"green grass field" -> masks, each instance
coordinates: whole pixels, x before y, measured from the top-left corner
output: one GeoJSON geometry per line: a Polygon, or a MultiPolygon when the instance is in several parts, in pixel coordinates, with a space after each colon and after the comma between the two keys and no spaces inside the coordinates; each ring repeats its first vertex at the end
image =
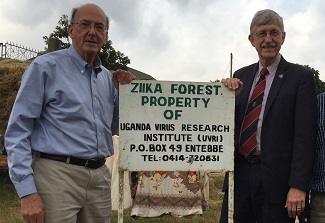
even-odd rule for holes
{"type": "Polygon", "coordinates": [[[0,173],[0,223],[22,223],[24,222],[20,214],[20,203],[18,197],[14,188],[9,178],[8,173],[6,170],[1,170],[0,173]]]}
{"type": "MultiPolygon", "coordinates": [[[[223,174],[219,173],[211,173],[209,178],[210,184],[209,210],[206,211],[201,215],[186,217],[177,218],[166,215],[159,218],[140,218],[134,219],[130,217],[130,209],[125,210],[123,213],[123,222],[126,223],[135,222],[142,223],[187,223],[191,222],[200,223],[218,223],[223,194],[221,190],[223,182],[223,174]]],[[[24,222],[20,214],[20,202],[18,198],[15,190],[8,176],[8,172],[2,170],[0,173],[0,223],[22,223],[24,222]]],[[[112,223],[118,223],[117,215],[117,211],[113,211],[112,223]]]]}

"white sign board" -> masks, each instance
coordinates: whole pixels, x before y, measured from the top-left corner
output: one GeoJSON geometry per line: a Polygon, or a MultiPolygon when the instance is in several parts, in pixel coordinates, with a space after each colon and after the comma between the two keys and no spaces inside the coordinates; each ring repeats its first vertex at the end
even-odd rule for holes
{"type": "Polygon", "coordinates": [[[221,83],[149,81],[132,81],[132,84],[120,85],[119,90],[119,141],[119,166],[121,170],[140,171],[152,171],[157,170],[172,171],[176,170],[183,171],[191,170],[222,171],[228,170],[233,172],[234,136],[234,92],[224,87],[221,83]]]}

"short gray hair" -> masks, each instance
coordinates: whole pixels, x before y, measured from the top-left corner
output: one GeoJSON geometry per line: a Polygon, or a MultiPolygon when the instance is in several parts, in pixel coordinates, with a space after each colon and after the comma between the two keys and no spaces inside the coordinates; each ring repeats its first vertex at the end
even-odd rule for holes
{"type": "Polygon", "coordinates": [[[269,9],[267,9],[263,10],[257,11],[252,20],[250,27],[250,33],[253,34],[255,27],[263,25],[269,25],[273,24],[278,25],[281,30],[281,32],[284,32],[284,26],[283,19],[279,14],[274,11],[269,9]]]}

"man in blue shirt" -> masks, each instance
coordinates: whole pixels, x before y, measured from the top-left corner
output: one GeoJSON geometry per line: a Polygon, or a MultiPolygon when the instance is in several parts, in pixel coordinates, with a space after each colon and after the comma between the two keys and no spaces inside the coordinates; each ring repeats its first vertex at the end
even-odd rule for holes
{"type": "Polygon", "coordinates": [[[313,177],[310,186],[311,190],[310,213],[310,218],[307,222],[318,223],[323,223],[325,219],[325,92],[318,96],[318,105],[319,111],[318,126],[318,130],[316,142],[315,161],[314,159],[313,177]]]}
{"type": "Polygon", "coordinates": [[[14,104],[5,136],[5,144],[8,154],[9,174],[21,200],[21,211],[25,222],[37,222],[92,223],[110,222],[111,215],[110,174],[105,164],[105,158],[113,154],[112,136],[118,132],[118,84],[130,83],[135,77],[128,72],[119,70],[111,74],[102,64],[97,54],[108,39],[109,20],[104,11],[95,4],[86,4],[72,10],[72,15],[68,30],[72,43],[72,47],[37,57],[25,72],[22,78],[21,85],[14,104]]]}

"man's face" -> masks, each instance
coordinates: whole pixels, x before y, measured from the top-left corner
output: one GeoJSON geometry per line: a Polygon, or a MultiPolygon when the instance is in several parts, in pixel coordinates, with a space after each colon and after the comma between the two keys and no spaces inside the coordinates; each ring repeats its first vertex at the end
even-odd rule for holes
{"type": "Polygon", "coordinates": [[[87,58],[95,56],[100,50],[103,45],[107,42],[108,38],[106,17],[103,11],[99,8],[95,6],[91,5],[87,5],[78,9],[75,15],[72,25],[69,25],[68,29],[69,35],[72,40],[74,46],[78,53],[88,62],[87,58]]]}
{"type": "Polygon", "coordinates": [[[256,27],[255,28],[253,33],[248,36],[249,40],[251,43],[255,48],[258,53],[260,61],[261,61],[264,66],[267,66],[273,63],[280,51],[281,47],[284,42],[285,38],[285,32],[282,32],[278,25],[273,24],[269,25],[264,25],[256,27]]]}

